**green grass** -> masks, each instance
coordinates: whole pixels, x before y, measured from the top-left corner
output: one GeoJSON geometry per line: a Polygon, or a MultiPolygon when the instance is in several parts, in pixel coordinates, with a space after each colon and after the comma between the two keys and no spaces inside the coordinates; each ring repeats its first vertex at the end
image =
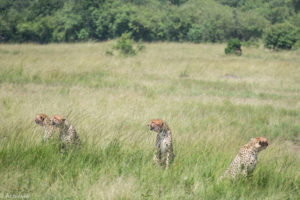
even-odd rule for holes
{"type": "Polygon", "coordinates": [[[243,55],[239,57],[224,55],[225,44],[193,44],[159,43],[145,44],[145,50],[133,57],[113,56],[106,53],[113,45],[113,41],[102,43],[62,44],[37,45],[33,44],[0,45],[0,196],[11,195],[27,195],[31,199],[281,199],[299,199],[300,183],[300,84],[299,51],[270,52],[259,48],[243,48],[243,55]],[[226,181],[216,185],[216,181],[233,159],[241,146],[248,142],[250,138],[261,136],[269,138],[270,147],[259,154],[259,162],[252,177],[234,182],[226,181]],[[35,124],[33,119],[37,113],[45,113],[51,116],[57,114],[65,116],[74,124],[83,143],[82,148],[61,155],[59,150],[58,133],[47,143],[42,143],[43,129],[35,124]],[[175,159],[169,170],[165,171],[154,165],[152,159],[154,151],[155,134],[147,129],[146,125],[151,118],[161,118],[167,121],[173,132],[175,159]]]}

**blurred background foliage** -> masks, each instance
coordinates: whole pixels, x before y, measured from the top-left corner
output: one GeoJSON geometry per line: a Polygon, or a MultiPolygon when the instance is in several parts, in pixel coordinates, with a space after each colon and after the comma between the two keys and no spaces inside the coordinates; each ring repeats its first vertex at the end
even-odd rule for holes
{"type": "MultiPolygon", "coordinates": [[[[292,38],[288,37],[289,49],[291,40],[293,46],[300,38],[299,30],[300,26],[300,0],[202,0],[146,0],[142,1],[136,0],[0,0],[0,42],[35,42],[39,43],[60,42],[73,42],[90,40],[101,41],[119,37],[124,33],[130,34],[135,41],[173,41],[180,42],[187,41],[195,43],[204,42],[223,42],[235,38],[244,41],[253,41],[268,38],[264,35],[270,35],[271,30],[275,30],[281,27],[289,27],[289,31],[293,31],[292,38]]],[[[278,42],[273,44],[265,44],[266,47],[274,48],[278,42]]]]}

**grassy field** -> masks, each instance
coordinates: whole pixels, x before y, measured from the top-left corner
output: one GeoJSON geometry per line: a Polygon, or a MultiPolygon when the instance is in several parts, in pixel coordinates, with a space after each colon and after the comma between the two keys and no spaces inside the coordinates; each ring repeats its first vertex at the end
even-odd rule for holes
{"type": "Polygon", "coordinates": [[[300,51],[271,52],[260,48],[244,48],[242,57],[224,55],[225,44],[195,44],[161,43],[145,44],[145,50],[132,58],[105,54],[114,45],[114,41],[102,43],[63,44],[38,45],[32,44],[0,45],[0,197],[19,197],[14,195],[19,195],[31,199],[268,199],[272,200],[299,199],[300,191],[300,51]],[[259,162],[252,177],[234,182],[226,181],[216,184],[216,180],[224,171],[238,152],[240,147],[252,138],[262,136],[269,138],[269,147],[259,154],[259,162]],[[58,133],[46,144],[42,142],[43,129],[33,122],[36,113],[45,113],[51,116],[58,114],[65,116],[74,124],[83,143],[80,150],[61,155],[58,144],[58,133]],[[174,142],[175,160],[168,171],[163,170],[153,164],[152,159],[154,151],[155,134],[147,129],[146,125],[152,118],[161,118],[167,121],[173,133],[174,142]]]}

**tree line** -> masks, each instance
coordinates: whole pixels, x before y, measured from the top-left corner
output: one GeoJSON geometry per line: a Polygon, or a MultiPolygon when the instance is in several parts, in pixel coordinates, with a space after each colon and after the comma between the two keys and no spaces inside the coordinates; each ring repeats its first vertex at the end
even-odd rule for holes
{"type": "Polygon", "coordinates": [[[300,14],[300,0],[179,0],[0,0],[0,42],[36,42],[40,43],[59,42],[71,42],[91,40],[101,41],[116,38],[128,32],[134,40],[153,41],[175,41],[180,42],[184,41],[195,42],[222,42],[234,38],[244,41],[250,41],[260,39],[273,29],[280,24],[280,28],[287,26],[293,33],[294,40],[299,40],[300,14]]]}

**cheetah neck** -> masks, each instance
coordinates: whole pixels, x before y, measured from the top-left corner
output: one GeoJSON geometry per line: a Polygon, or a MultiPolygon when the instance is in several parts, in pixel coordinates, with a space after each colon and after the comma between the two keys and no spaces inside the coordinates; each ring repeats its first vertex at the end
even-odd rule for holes
{"type": "Polygon", "coordinates": [[[156,139],[156,147],[159,148],[160,148],[160,144],[161,146],[162,141],[169,137],[170,137],[169,131],[167,130],[163,130],[157,134],[156,139]]]}
{"type": "Polygon", "coordinates": [[[65,120],[65,121],[61,128],[60,129],[61,136],[63,133],[63,135],[67,134],[68,131],[71,125],[69,122],[70,121],[65,120]]]}
{"type": "Polygon", "coordinates": [[[44,126],[45,132],[46,133],[51,132],[53,129],[54,128],[52,124],[51,126],[51,120],[48,118],[47,117],[44,121],[43,128],[44,126]]]}
{"type": "Polygon", "coordinates": [[[52,127],[51,122],[52,121],[48,118],[47,117],[44,121],[44,126],[47,127],[52,127]]]}
{"type": "Polygon", "coordinates": [[[71,125],[69,121],[66,120],[64,124],[65,128],[69,129],[72,125],[71,125]]]}
{"type": "Polygon", "coordinates": [[[157,137],[161,139],[164,138],[168,137],[168,131],[164,130],[160,132],[159,132],[157,136],[157,137]]]}
{"type": "Polygon", "coordinates": [[[158,133],[157,136],[158,139],[163,139],[164,138],[171,137],[171,132],[169,128],[168,127],[164,127],[161,131],[161,132],[158,133]]]}
{"type": "Polygon", "coordinates": [[[43,125],[44,129],[44,141],[48,140],[52,135],[52,132],[54,128],[52,124],[51,126],[51,120],[48,118],[47,117],[44,121],[43,125]]]}
{"type": "Polygon", "coordinates": [[[245,145],[243,149],[247,152],[255,156],[257,156],[257,155],[259,151],[259,150],[252,145],[245,145]]]}

